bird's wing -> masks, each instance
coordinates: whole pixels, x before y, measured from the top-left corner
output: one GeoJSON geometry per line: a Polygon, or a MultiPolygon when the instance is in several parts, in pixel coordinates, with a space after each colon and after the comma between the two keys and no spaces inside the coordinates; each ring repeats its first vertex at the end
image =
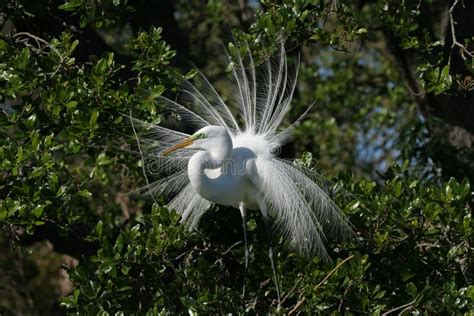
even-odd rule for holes
{"type": "Polygon", "coordinates": [[[260,192],[267,206],[272,223],[272,227],[282,234],[283,238],[292,248],[305,255],[316,255],[327,260],[328,255],[323,243],[326,238],[324,234],[341,235],[350,230],[347,220],[325,191],[294,166],[274,158],[259,157],[249,163],[249,177],[260,192]]]}

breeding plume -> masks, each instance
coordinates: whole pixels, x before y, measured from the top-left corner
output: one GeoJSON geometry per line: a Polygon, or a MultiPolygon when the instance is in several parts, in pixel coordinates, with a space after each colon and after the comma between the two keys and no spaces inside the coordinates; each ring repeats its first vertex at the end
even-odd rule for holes
{"type": "MultiPolygon", "coordinates": [[[[173,196],[168,208],[177,210],[182,215],[182,223],[191,229],[196,228],[201,217],[212,204],[231,206],[239,209],[243,219],[246,268],[248,263],[246,228],[246,210],[260,210],[268,229],[279,234],[286,244],[303,255],[316,255],[325,259],[327,254],[324,244],[326,234],[339,237],[350,231],[347,220],[323,188],[321,177],[309,170],[292,162],[277,157],[278,148],[287,141],[296,122],[283,129],[281,125],[290,108],[295,87],[298,65],[289,68],[283,46],[278,52],[256,69],[251,55],[236,53],[229,61],[232,68],[232,75],[229,84],[230,95],[221,96],[202,73],[198,72],[199,85],[186,82],[181,90],[179,102],[163,97],[159,98],[165,107],[178,115],[180,120],[196,127],[195,133],[191,135],[162,127],[133,120],[146,130],[141,139],[141,145],[148,170],[164,176],[158,181],[148,185],[149,193],[155,196],[163,194],[173,196]]],[[[275,272],[270,242],[270,261],[275,272]]],[[[279,297],[278,282],[275,280],[279,297]]]]}

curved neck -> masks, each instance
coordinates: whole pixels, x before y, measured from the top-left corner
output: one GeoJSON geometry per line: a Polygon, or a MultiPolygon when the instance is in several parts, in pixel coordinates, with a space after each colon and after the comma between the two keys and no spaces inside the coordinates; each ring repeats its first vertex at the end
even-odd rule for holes
{"type": "Polygon", "coordinates": [[[188,176],[193,187],[202,197],[207,197],[214,192],[216,192],[216,184],[214,179],[208,177],[205,172],[206,169],[215,169],[221,167],[224,163],[226,159],[230,157],[233,147],[231,138],[229,136],[215,141],[209,150],[203,150],[198,152],[191,157],[188,163],[188,176]]]}

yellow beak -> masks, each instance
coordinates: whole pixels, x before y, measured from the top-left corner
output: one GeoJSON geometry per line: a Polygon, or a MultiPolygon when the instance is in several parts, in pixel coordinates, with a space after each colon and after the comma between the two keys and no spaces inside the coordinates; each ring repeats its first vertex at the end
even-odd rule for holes
{"type": "Polygon", "coordinates": [[[174,152],[175,151],[188,146],[192,144],[194,140],[194,138],[193,137],[189,137],[165,150],[161,153],[161,156],[167,156],[174,152]]]}

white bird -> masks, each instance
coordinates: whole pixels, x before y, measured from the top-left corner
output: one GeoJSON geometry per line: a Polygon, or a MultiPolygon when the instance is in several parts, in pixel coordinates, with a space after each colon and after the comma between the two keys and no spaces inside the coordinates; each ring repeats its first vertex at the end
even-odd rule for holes
{"type": "MultiPolygon", "coordinates": [[[[245,251],[245,269],[248,265],[248,252],[246,226],[247,210],[260,210],[267,229],[278,232],[286,244],[303,255],[315,255],[327,260],[328,255],[323,242],[327,233],[337,237],[348,234],[350,229],[347,219],[322,187],[324,179],[310,170],[294,163],[277,157],[277,149],[290,138],[292,129],[299,120],[281,131],[280,126],[289,110],[296,83],[298,64],[292,72],[288,68],[285,51],[282,46],[278,53],[264,62],[257,71],[250,53],[243,59],[237,48],[234,61],[229,60],[232,70],[230,89],[233,93],[227,103],[199,70],[198,75],[202,82],[199,88],[186,80],[182,90],[180,103],[161,96],[160,101],[169,109],[179,114],[181,120],[195,124],[199,130],[191,135],[136,120],[146,130],[141,141],[147,166],[149,171],[167,175],[147,186],[151,195],[170,195],[175,196],[167,206],[181,213],[183,223],[190,229],[196,228],[201,217],[212,204],[231,206],[239,209],[243,220],[245,251]],[[235,116],[231,109],[237,109],[239,116],[235,116]],[[184,106],[185,102],[191,104],[189,108],[184,106]]],[[[270,242],[269,255],[275,279],[278,300],[280,303],[280,293],[273,258],[273,250],[270,242]]]]}

